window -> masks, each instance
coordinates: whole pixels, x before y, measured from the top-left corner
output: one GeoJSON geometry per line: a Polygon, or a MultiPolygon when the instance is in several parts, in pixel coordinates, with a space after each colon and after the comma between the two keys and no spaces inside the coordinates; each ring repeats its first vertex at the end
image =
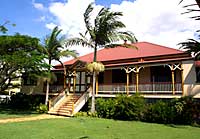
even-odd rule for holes
{"type": "Polygon", "coordinates": [[[37,79],[35,77],[26,75],[24,76],[23,77],[24,85],[37,85],[37,79]]]}
{"type": "Polygon", "coordinates": [[[151,67],[151,82],[170,82],[172,81],[172,77],[170,68],[166,66],[154,66],[156,67],[151,67]]]}
{"type": "Polygon", "coordinates": [[[119,69],[116,69],[112,70],[112,83],[126,83],[126,79],[127,81],[126,76],[126,72],[123,70],[119,69]]]}
{"type": "Polygon", "coordinates": [[[196,72],[196,82],[199,83],[200,83],[200,67],[197,67],[195,68],[196,72]]]}
{"type": "Polygon", "coordinates": [[[53,80],[53,84],[56,85],[63,85],[64,79],[64,77],[63,73],[55,73],[56,79],[53,80]]]}
{"type": "Polygon", "coordinates": [[[100,72],[98,76],[98,83],[100,84],[104,83],[104,72],[100,72]]]}

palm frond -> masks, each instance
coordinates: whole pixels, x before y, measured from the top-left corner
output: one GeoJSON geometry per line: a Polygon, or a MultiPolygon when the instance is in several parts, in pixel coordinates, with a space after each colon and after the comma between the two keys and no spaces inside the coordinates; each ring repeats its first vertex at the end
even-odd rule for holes
{"type": "Polygon", "coordinates": [[[180,0],[179,4],[181,4],[183,1],[184,0],[180,0]]]}
{"type": "Polygon", "coordinates": [[[119,32],[119,34],[118,34],[121,40],[124,40],[132,42],[130,43],[134,43],[138,42],[138,41],[135,36],[134,33],[130,32],[132,31],[127,31],[125,32],[119,32]]]}
{"type": "Polygon", "coordinates": [[[185,50],[189,53],[192,54],[190,53],[194,53],[195,57],[200,51],[200,42],[197,41],[193,39],[188,39],[188,41],[180,43],[177,45],[181,45],[180,49],[184,49],[185,50]]]}
{"type": "Polygon", "coordinates": [[[94,8],[93,9],[93,4],[95,3],[90,3],[87,8],[84,14],[84,19],[86,27],[88,31],[92,30],[92,26],[90,22],[90,15],[94,8]]]}
{"type": "Polygon", "coordinates": [[[84,35],[81,33],[79,33],[79,34],[84,41],[87,42],[89,41],[86,36],[88,34],[84,35]]]}
{"type": "Polygon", "coordinates": [[[132,42],[135,42],[136,39],[131,38],[133,37],[129,37],[132,35],[124,34],[126,33],[122,34],[116,33],[118,30],[124,28],[125,26],[119,19],[119,17],[123,15],[121,12],[112,12],[107,8],[102,8],[97,16],[95,20],[95,37],[96,35],[95,41],[97,44],[102,46],[106,44],[111,42],[115,42],[121,40],[125,38],[129,40],[132,42]],[[119,35],[121,36],[118,36],[119,35]]]}
{"type": "Polygon", "coordinates": [[[132,43],[136,43],[137,41],[137,40],[133,33],[129,31],[125,32],[119,32],[115,31],[117,32],[113,32],[109,34],[107,35],[109,36],[107,36],[109,40],[105,43],[109,43],[107,44],[111,43],[114,43],[120,41],[128,41],[132,43]]]}
{"type": "Polygon", "coordinates": [[[88,42],[81,38],[75,37],[77,38],[72,38],[67,40],[65,43],[65,47],[71,46],[75,46],[73,45],[77,46],[78,44],[78,46],[89,47],[94,47],[94,45],[93,44],[88,42]]]}
{"type": "Polygon", "coordinates": [[[52,83],[57,81],[57,75],[56,77],[55,73],[51,72],[42,72],[42,74],[38,75],[36,75],[34,76],[40,79],[44,82],[47,82],[52,83]]]}
{"type": "Polygon", "coordinates": [[[63,50],[65,51],[61,51],[58,56],[61,57],[59,59],[62,57],[70,57],[77,58],[78,53],[76,52],[78,51],[72,50],[63,50]]]}
{"type": "Polygon", "coordinates": [[[134,49],[138,50],[138,47],[132,44],[125,43],[123,44],[116,44],[110,43],[112,44],[107,44],[103,47],[106,48],[111,48],[120,47],[118,46],[122,47],[134,49]]]}

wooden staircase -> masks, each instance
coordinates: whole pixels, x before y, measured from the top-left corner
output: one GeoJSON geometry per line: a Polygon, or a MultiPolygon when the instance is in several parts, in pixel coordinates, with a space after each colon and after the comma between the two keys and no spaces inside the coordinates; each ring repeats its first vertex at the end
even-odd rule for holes
{"type": "Polygon", "coordinates": [[[81,94],[77,94],[73,95],[70,95],[65,98],[62,102],[61,104],[56,107],[52,109],[50,109],[48,113],[51,114],[59,115],[68,116],[73,116],[74,108],[75,103],[78,101],[81,96],[81,94]]]}

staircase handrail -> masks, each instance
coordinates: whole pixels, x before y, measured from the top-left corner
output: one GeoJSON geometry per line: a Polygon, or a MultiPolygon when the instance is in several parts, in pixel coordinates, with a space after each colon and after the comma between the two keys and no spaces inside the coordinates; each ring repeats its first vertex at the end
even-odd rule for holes
{"type": "Polygon", "coordinates": [[[55,107],[56,103],[57,105],[58,103],[61,99],[65,97],[65,92],[66,88],[62,88],[64,89],[60,90],[58,94],[51,99],[49,101],[49,110],[54,107],[55,107]]]}
{"type": "Polygon", "coordinates": [[[91,87],[89,86],[85,89],[87,90],[83,93],[81,95],[74,103],[74,105],[73,114],[74,114],[80,110],[78,109],[77,108],[77,107],[84,99],[86,103],[87,101],[91,95],[90,96],[91,91],[91,87]]]}

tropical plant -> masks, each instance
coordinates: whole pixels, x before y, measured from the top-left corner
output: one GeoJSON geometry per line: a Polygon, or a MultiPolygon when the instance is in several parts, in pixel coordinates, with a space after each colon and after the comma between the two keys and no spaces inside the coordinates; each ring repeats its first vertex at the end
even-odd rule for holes
{"type": "Polygon", "coordinates": [[[105,66],[100,62],[92,62],[88,64],[87,63],[86,67],[88,71],[92,72],[96,71],[97,73],[102,72],[105,70],[105,66]]]}
{"type": "MultiPolygon", "coordinates": [[[[194,54],[196,60],[200,58],[199,55],[200,57],[200,42],[194,39],[189,39],[186,41],[178,44],[182,46],[179,48],[185,49],[188,53],[193,54],[194,54]]],[[[196,3],[191,4],[183,6],[183,8],[186,8],[186,12],[182,13],[185,14],[191,13],[194,12],[192,13],[196,12],[200,12],[200,2],[199,0],[195,0],[196,3]],[[197,7],[194,7],[195,6],[197,7]]],[[[200,20],[200,16],[198,15],[194,15],[196,16],[189,17],[196,20],[200,20]]],[[[200,30],[195,31],[198,33],[199,33],[200,30]]],[[[181,3],[185,0],[181,0],[180,3],[181,3]]]]}
{"type": "Polygon", "coordinates": [[[189,39],[186,41],[178,44],[182,46],[179,48],[185,49],[188,53],[193,54],[196,60],[199,59],[200,59],[199,55],[200,57],[200,42],[196,40],[192,39],[189,39]]]}
{"type": "MultiPolygon", "coordinates": [[[[59,26],[56,26],[52,31],[52,33],[45,39],[45,43],[43,48],[42,46],[42,51],[46,56],[47,54],[48,64],[51,65],[53,60],[59,61],[62,66],[64,70],[64,80],[66,77],[66,70],[64,65],[61,60],[62,57],[70,57],[68,56],[76,57],[77,53],[73,50],[67,50],[69,49],[63,50],[64,48],[62,44],[62,43],[64,40],[64,39],[62,36],[59,40],[58,37],[62,30],[57,27],[59,26]]],[[[47,80],[46,97],[45,101],[45,105],[47,105],[48,101],[49,93],[49,84],[50,80],[47,80]]],[[[49,67],[48,70],[48,76],[50,75],[51,67],[49,67]]],[[[65,85],[65,82],[64,83],[65,85]]]]}
{"type": "Polygon", "coordinates": [[[47,105],[45,105],[41,103],[40,102],[39,106],[36,107],[36,111],[39,113],[47,113],[48,112],[48,108],[47,105]]]}
{"type": "MultiPolygon", "coordinates": [[[[98,13],[94,20],[94,24],[92,24],[91,18],[91,14],[94,8],[92,2],[87,8],[84,14],[84,20],[86,28],[86,32],[84,34],[80,33],[80,37],[72,38],[68,40],[65,44],[66,46],[79,45],[90,47],[94,49],[94,53],[93,62],[97,62],[97,49],[100,48],[111,48],[116,47],[120,45],[123,46],[120,44],[115,42],[119,42],[121,40],[127,40],[133,43],[137,41],[132,32],[124,32],[120,30],[125,27],[125,25],[118,19],[123,15],[122,12],[114,12],[112,11],[108,8],[103,7],[98,13]]],[[[93,70],[93,83],[92,100],[91,113],[95,112],[95,90],[96,92],[95,85],[97,72],[93,70]]],[[[130,45],[126,44],[122,45],[130,48],[130,45]]]]}

